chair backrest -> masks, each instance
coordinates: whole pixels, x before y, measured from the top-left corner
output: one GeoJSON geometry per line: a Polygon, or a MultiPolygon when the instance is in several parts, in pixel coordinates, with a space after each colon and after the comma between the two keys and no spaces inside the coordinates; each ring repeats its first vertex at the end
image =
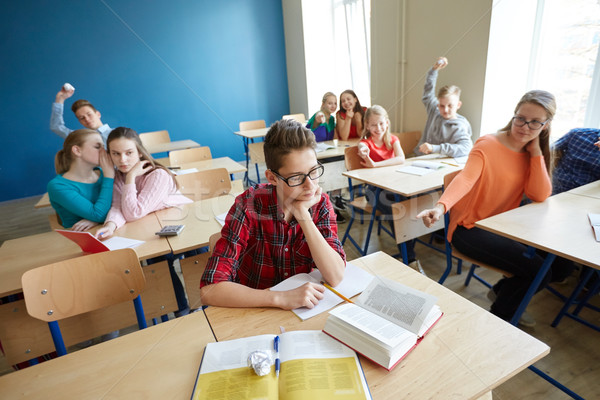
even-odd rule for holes
{"type": "Polygon", "coordinates": [[[159,131],[147,132],[139,134],[140,139],[144,147],[150,146],[163,143],[167,143],[171,141],[169,134],[167,130],[161,130],[159,131]]]}
{"type": "Polygon", "coordinates": [[[60,229],[65,229],[62,225],[62,221],[61,221],[59,216],[55,213],[53,213],[48,215],[49,222],[51,230],[60,229]]]}
{"type": "Polygon", "coordinates": [[[196,309],[202,307],[199,284],[210,255],[209,251],[204,253],[198,254],[190,257],[186,257],[180,260],[180,264],[189,305],[190,309],[196,309]]]}
{"type": "Polygon", "coordinates": [[[366,168],[361,165],[362,158],[358,154],[358,146],[353,146],[345,149],[344,154],[345,166],[348,171],[350,171],[355,169],[366,168]]]}
{"type": "Polygon", "coordinates": [[[212,159],[210,148],[211,147],[205,146],[201,147],[191,148],[189,149],[177,150],[169,152],[169,162],[170,166],[178,166],[182,164],[191,162],[200,161],[208,159],[212,159]]]}
{"type": "Polygon", "coordinates": [[[239,127],[240,131],[258,129],[267,127],[264,120],[254,120],[252,121],[243,121],[239,123],[239,127]]]}
{"type": "Polygon", "coordinates": [[[176,178],[180,186],[180,191],[185,195],[192,198],[196,201],[219,196],[229,193],[232,188],[230,176],[226,168],[217,168],[181,175],[177,175],[176,178]]]}
{"type": "Polygon", "coordinates": [[[264,142],[258,142],[256,143],[249,143],[248,146],[250,157],[251,162],[255,164],[265,163],[264,148],[264,142]]]}
{"type": "Polygon", "coordinates": [[[412,154],[414,149],[418,144],[421,137],[421,131],[407,131],[409,132],[391,133],[399,138],[401,147],[405,155],[409,155],[412,154]]]}
{"type": "Polygon", "coordinates": [[[446,189],[451,182],[461,171],[459,169],[458,171],[454,171],[449,173],[444,176],[444,190],[446,189]]]}
{"type": "Polygon", "coordinates": [[[300,113],[296,114],[283,115],[282,118],[283,119],[292,119],[297,121],[303,124],[307,121],[305,116],[303,113],[300,113]]]}
{"type": "Polygon", "coordinates": [[[22,277],[22,285],[27,311],[33,317],[47,322],[56,321],[134,299],[142,292],[145,286],[145,278],[137,256],[134,249],[124,249],[99,253],[66,260],[33,269],[24,273],[22,277]]]}

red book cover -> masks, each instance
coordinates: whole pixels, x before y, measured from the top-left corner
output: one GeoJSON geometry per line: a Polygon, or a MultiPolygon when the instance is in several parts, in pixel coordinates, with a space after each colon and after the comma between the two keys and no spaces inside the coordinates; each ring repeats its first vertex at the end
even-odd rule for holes
{"type": "Polygon", "coordinates": [[[111,250],[99,240],[95,236],[88,232],[84,232],[64,230],[57,230],[55,231],[76,243],[84,252],[91,253],[97,253],[107,251],[111,250]]]}

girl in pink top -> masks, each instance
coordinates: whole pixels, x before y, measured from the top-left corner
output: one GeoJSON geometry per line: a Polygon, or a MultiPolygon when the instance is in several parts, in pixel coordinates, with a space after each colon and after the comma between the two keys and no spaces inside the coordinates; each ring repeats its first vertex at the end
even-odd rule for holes
{"type": "Polygon", "coordinates": [[[363,131],[363,121],[366,108],[362,107],[354,91],[349,89],[344,91],[340,96],[340,109],[336,114],[336,135],[335,137],[341,140],[346,140],[354,138],[359,138],[360,133],[363,131]]]}
{"type": "Polygon", "coordinates": [[[152,212],[173,206],[193,202],[178,191],[178,185],[172,173],[153,159],[142,144],[137,133],[129,128],[120,127],[113,130],[109,135],[107,141],[107,147],[114,164],[117,168],[114,185],[112,207],[107,216],[103,227],[97,233],[97,237],[105,239],[113,235],[114,231],[126,223],[137,220],[152,212]]]}
{"type": "MultiPolygon", "coordinates": [[[[506,320],[510,320],[544,261],[545,253],[538,252],[533,258],[525,258],[526,245],[475,227],[477,221],[518,207],[524,194],[533,201],[544,201],[551,193],[551,182],[549,176],[550,157],[549,142],[551,122],[556,110],[555,96],[545,91],[535,90],[525,94],[516,106],[514,115],[507,126],[494,135],[487,135],[478,139],[473,148],[464,169],[450,184],[434,208],[422,212],[416,216],[423,219],[425,225],[430,226],[446,212],[451,210],[447,237],[454,247],[466,255],[511,273],[513,277],[500,279],[487,296],[494,301],[490,312],[506,320]]],[[[557,258],[539,288],[544,288],[548,282],[562,280],[569,275],[573,265],[565,259],[557,258]]],[[[520,323],[525,326],[532,326],[536,323],[530,316],[523,314],[520,323]]]]}

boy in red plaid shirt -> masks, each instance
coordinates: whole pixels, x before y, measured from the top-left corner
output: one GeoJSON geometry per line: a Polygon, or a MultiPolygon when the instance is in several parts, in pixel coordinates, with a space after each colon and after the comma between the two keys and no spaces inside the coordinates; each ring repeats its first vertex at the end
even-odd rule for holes
{"type": "Polygon", "coordinates": [[[342,281],[345,268],[345,254],[337,233],[336,216],[329,198],[318,184],[318,178],[323,174],[324,168],[317,160],[315,150],[316,144],[313,133],[294,120],[281,120],[272,125],[265,138],[264,150],[267,169],[265,173],[268,183],[256,185],[237,197],[227,216],[221,235],[208,262],[200,283],[202,304],[231,307],[276,307],[284,309],[303,307],[313,308],[323,296],[324,285],[309,283],[295,289],[281,292],[267,290],[285,279],[299,273],[308,273],[316,266],[328,283],[335,287],[342,281]]]}

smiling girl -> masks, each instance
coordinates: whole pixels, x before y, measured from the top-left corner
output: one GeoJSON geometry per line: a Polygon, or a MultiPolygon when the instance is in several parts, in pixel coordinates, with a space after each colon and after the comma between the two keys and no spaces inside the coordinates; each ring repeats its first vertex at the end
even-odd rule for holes
{"type": "Polygon", "coordinates": [[[363,137],[358,146],[358,154],[362,158],[361,165],[369,168],[401,164],[406,160],[398,138],[390,133],[390,123],[388,115],[385,109],[378,105],[374,105],[366,110],[365,119],[365,129],[363,133],[363,137]]]}
{"type": "Polygon", "coordinates": [[[315,140],[319,142],[333,139],[335,131],[335,119],[333,115],[337,108],[337,98],[331,91],[324,94],[322,101],[321,109],[313,115],[309,120],[306,127],[312,130],[315,135],[315,140]]]}
{"type": "MultiPolygon", "coordinates": [[[[493,288],[488,297],[494,300],[490,311],[504,320],[510,320],[543,262],[545,255],[538,252],[533,258],[525,258],[527,247],[515,241],[475,227],[477,221],[518,207],[524,194],[533,201],[542,202],[550,195],[552,189],[549,174],[550,158],[549,141],[552,119],[557,111],[554,96],[547,91],[533,90],[525,94],[516,106],[514,114],[507,126],[495,134],[480,137],[473,148],[463,171],[452,181],[434,208],[422,212],[416,216],[423,219],[425,225],[430,226],[446,212],[451,209],[448,231],[448,240],[461,252],[468,256],[513,274],[511,278],[502,278],[493,288]]],[[[573,265],[558,257],[537,290],[544,288],[548,282],[560,281],[570,274],[573,265]]],[[[533,326],[535,322],[530,315],[523,314],[520,323],[525,326],[533,326]]]]}
{"type": "Polygon", "coordinates": [[[48,183],[47,189],[51,205],[57,213],[63,226],[76,231],[84,231],[104,221],[111,204],[111,200],[113,189],[114,168],[110,158],[104,148],[101,135],[96,130],[86,129],[79,129],[70,133],[64,141],[63,148],[55,156],[55,168],[58,175],[48,183]]]}
{"type": "Polygon", "coordinates": [[[337,123],[336,128],[336,134],[338,139],[342,140],[346,140],[354,138],[358,138],[363,129],[363,119],[366,108],[361,106],[356,94],[353,90],[347,89],[340,96],[340,109],[336,114],[336,119],[337,123]]]}

